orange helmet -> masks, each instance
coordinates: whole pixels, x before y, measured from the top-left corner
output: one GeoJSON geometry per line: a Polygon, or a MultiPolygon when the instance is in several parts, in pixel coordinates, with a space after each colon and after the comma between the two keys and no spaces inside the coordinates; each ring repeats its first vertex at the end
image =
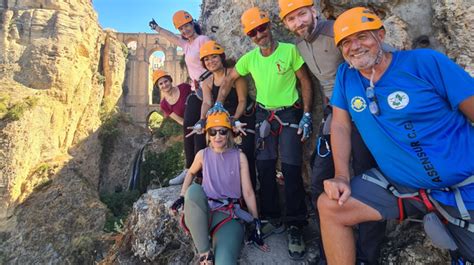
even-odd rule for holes
{"type": "Polygon", "coordinates": [[[346,37],[355,33],[368,30],[375,30],[380,29],[383,25],[381,20],[374,12],[369,9],[365,7],[356,7],[346,11],[339,16],[336,20],[334,24],[334,38],[336,46],[346,37]]]}
{"type": "Polygon", "coordinates": [[[169,77],[171,81],[171,76],[166,72],[162,70],[155,70],[153,73],[153,84],[155,84],[160,78],[165,77],[169,77]]]}
{"type": "Polygon", "coordinates": [[[222,54],[225,52],[224,48],[221,46],[216,42],[212,40],[206,42],[201,46],[200,51],[200,58],[201,60],[205,57],[209,55],[211,55],[218,54],[216,55],[222,54]]]}
{"type": "Polygon", "coordinates": [[[279,0],[280,13],[279,15],[282,20],[284,19],[286,15],[287,15],[293,11],[302,7],[311,6],[313,6],[313,0],[279,0]]]}
{"type": "Polygon", "coordinates": [[[208,130],[209,128],[221,126],[221,127],[225,127],[230,129],[232,128],[229,115],[225,112],[215,112],[217,113],[213,113],[208,116],[207,115],[206,125],[205,129],[208,130]]]}
{"type": "Polygon", "coordinates": [[[182,10],[178,11],[173,15],[173,23],[176,29],[188,23],[193,21],[193,17],[186,11],[182,10]]]}
{"type": "Polygon", "coordinates": [[[257,7],[254,7],[247,10],[243,13],[241,17],[241,21],[243,28],[244,33],[247,34],[248,32],[261,25],[270,22],[270,20],[267,13],[262,11],[257,7]]]}

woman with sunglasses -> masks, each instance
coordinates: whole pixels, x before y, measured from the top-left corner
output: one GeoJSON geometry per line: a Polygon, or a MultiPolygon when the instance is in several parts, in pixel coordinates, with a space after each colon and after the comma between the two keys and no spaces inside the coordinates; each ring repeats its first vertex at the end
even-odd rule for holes
{"type": "MultiPolygon", "coordinates": [[[[250,175],[253,187],[255,188],[256,181],[255,158],[255,120],[254,101],[248,95],[247,81],[243,78],[238,78],[233,85],[223,104],[224,107],[232,117],[232,122],[234,133],[238,134],[234,139],[235,143],[245,154],[249,162],[249,167],[250,175]]],[[[205,119],[208,109],[212,107],[218,96],[220,85],[227,74],[227,72],[233,69],[226,60],[225,52],[224,48],[214,41],[209,41],[204,43],[200,50],[200,56],[203,67],[212,73],[212,77],[207,79],[202,83],[203,95],[203,103],[201,109],[201,119],[205,119]]]]}
{"type": "Polygon", "coordinates": [[[208,115],[206,126],[208,142],[208,147],[198,152],[187,174],[181,190],[180,198],[174,202],[171,208],[173,214],[177,213],[178,209],[184,205],[184,225],[188,228],[200,256],[200,264],[236,264],[244,237],[244,227],[241,221],[254,222],[256,229],[249,238],[261,251],[269,251],[268,246],[264,244],[260,231],[261,224],[258,215],[255,196],[249,175],[248,164],[246,157],[240,150],[234,147],[230,118],[228,114],[224,112],[208,115]],[[203,173],[202,185],[191,184],[194,176],[201,168],[203,173]],[[241,209],[238,202],[242,196],[250,213],[241,209]]]}
{"type": "MultiPolygon", "coordinates": [[[[189,137],[184,137],[184,146],[186,161],[186,168],[189,168],[197,152],[206,146],[205,141],[205,136],[201,134],[202,130],[193,128],[204,127],[204,121],[200,119],[200,111],[202,103],[202,92],[199,86],[199,81],[201,77],[206,71],[202,66],[200,61],[199,54],[200,47],[210,38],[201,34],[201,30],[199,26],[188,12],[181,10],[173,14],[173,23],[176,29],[180,31],[181,37],[161,27],[153,20],[149,22],[149,26],[167,40],[183,49],[185,61],[189,76],[192,80],[191,86],[194,93],[191,94],[186,101],[186,106],[183,119],[183,125],[184,135],[189,137]],[[196,131],[200,133],[192,133],[196,131]]],[[[182,184],[184,173],[177,179],[171,180],[177,184],[182,184]]]]}

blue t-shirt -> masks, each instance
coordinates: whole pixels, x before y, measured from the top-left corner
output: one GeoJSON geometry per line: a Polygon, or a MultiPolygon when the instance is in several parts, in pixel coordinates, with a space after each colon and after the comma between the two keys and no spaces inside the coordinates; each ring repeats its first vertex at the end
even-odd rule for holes
{"type": "MultiPolygon", "coordinates": [[[[444,55],[432,50],[420,49],[418,50],[394,52],[391,64],[375,86],[375,93],[380,111],[378,116],[371,114],[368,106],[371,101],[366,96],[366,89],[369,85],[369,80],[364,77],[355,69],[350,69],[347,63],[342,64],[338,69],[333,97],[331,101],[332,105],[348,111],[377,162],[381,170],[391,181],[404,186],[415,188],[435,188],[448,187],[461,182],[474,174],[474,128],[458,108],[460,103],[474,94],[474,80],[470,75],[444,55]]],[[[474,210],[474,184],[461,188],[461,194],[468,208],[474,210]]],[[[452,192],[432,192],[433,197],[444,204],[456,206],[452,192]]]]}

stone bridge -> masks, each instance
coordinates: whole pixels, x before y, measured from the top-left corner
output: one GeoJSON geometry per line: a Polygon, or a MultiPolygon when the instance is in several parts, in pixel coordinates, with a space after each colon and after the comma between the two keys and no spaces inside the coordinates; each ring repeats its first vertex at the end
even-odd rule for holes
{"type": "Polygon", "coordinates": [[[172,76],[174,86],[186,81],[188,77],[187,71],[182,65],[183,56],[176,46],[160,36],[159,34],[137,33],[116,33],[117,39],[129,47],[123,91],[123,101],[124,111],[128,112],[137,123],[144,126],[147,126],[149,116],[152,112],[160,110],[158,102],[152,102],[152,76],[153,66],[150,60],[152,59],[151,55],[157,51],[162,51],[165,57],[161,69],[165,70],[172,76]]]}

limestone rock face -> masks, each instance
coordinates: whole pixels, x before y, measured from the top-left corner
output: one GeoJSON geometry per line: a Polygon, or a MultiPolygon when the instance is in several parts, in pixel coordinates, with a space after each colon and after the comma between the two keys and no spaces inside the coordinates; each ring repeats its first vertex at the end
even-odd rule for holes
{"type": "Polygon", "coordinates": [[[46,0],[2,1],[0,7],[0,97],[5,107],[0,120],[0,263],[23,264],[39,263],[56,264],[72,263],[81,264],[94,262],[93,253],[105,221],[106,208],[99,200],[98,192],[100,155],[102,148],[97,136],[97,131],[102,123],[100,117],[119,103],[124,78],[125,60],[121,43],[110,34],[103,32],[98,24],[96,15],[89,0],[54,1],[46,0]]]}
{"type": "Polygon", "coordinates": [[[433,23],[437,30],[435,36],[446,48],[447,55],[452,58],[469,72],[474,77],[474,44],[473,40],[474,36],[474,7],[471,1],[461,1],[445,0],[443,1],[435,1],[433,8],[434,12],[433,23]]]}

